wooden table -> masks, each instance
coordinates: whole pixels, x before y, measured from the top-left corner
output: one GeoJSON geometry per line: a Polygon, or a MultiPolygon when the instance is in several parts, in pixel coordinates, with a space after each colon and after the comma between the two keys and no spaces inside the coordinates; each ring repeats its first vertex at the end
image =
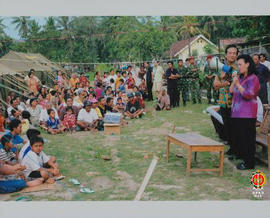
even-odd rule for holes
{"type": "Polygon", "coordinates": [[[221,176],[223,175],[224,155],[224,150],[225,146],[221,143],[200,135],[195,133],[185,133],[183,134],[168,134],[167,139],[167,161],[169,161],[170,145],[171,142],[175,144],[183,147],[188,150],[187,167],[187,175],[189,176],[191,172],[212,171],[219,171],[219,175],[221,176]],[[203,169],[199,168],[195,169],[195,168],[191,169],[191,166],[192,152],[220,152],[219,168],[203,169]]]}

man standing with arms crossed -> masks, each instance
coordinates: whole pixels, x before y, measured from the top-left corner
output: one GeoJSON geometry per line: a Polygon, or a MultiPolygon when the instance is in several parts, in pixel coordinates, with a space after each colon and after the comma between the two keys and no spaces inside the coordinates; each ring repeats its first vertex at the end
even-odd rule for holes
{"type": "Polygon", "coordinates": [[[178,83],[178,89],[179,93],[182,93],[182,96],[183,106],[186,106],[187,96],[188,92],[188,88],[187,73],[187,68],[185,67],[182,59],[179,59],[178,62],[178,70],[180,77],[178,83]]]}

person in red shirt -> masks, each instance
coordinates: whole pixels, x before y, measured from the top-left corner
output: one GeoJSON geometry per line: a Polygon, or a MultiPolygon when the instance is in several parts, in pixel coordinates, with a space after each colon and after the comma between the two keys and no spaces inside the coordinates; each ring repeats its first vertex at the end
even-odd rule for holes
{"type": "Polygon", "coordinates": [[[84,76],[84,73],[81,73],[80,76],[79,81],[82,85],[82,87],[86,87],[88,85],[86,84],[90,84],[89,83],[88,79],[84,76]]]}
{"type": "Polygon", "coordinates": [[[141,108],[143,112],[144,115],[146,112],[145,102],[144,102],[141,92],[140,93],[139,91],[135,93],[135,100],[137,100],[138,101],[141,108]]]}
{"type": "Polygon", "coordinates": [[[75,131],[76,123],[76,117],[75,115],[72,107],[67,107],[66,110],[66,115],[65,113],[63,121],[62,123],[66,129],[71,130],[69,131],[75,132],[76,130],[75,131]]]}
{"type": "Polygon", "coordinates": [[[128,72],[128,77],[127,81],[128,89],[132,89],[133,88],[135,84],[135,80],[132,76],[132,75],[131,71],[129,74],[128,72]]]}

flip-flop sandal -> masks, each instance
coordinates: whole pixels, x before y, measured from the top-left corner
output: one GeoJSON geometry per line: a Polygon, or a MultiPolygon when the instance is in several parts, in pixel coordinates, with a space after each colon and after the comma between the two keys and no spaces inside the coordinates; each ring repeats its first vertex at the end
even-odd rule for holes
{"type": "Polygon", "coordinates": [[[18,201],[32,201],[32,199],[28,196],[22,196],[20,197],[19,197],[15,200],[18,201]]]}
{"type": "Polygon", "coordinates": [[[52,178],[56,181],[61,180],[65,178],[65,176],[61,175],[60,176],[54,177],[52,178]]]}
{"type": "Polygon", "coordinates": [[[112,159],[108,156],[104,155],[101,156],[102,159],[108,161],[112,159]]]}
{"type": "Polygon", "coordinates": [[[80,185],[80,183],[77,179],[71,178],[73,179],[69,179],[69,183],[70,182],[75,185],[80,185]]]}
{"type": "Polygon", "coordinates": [[[94,190],[89,188],[84,187],[83,186],[80,190],[81,193],[85,193],[89,194],[94,193],[94,190]]]}
{"type": "Polygon", "coordinates": [[[184,157],[180,154],[176,154],[176,157],[178,158],[182,158],[184,157]]]}

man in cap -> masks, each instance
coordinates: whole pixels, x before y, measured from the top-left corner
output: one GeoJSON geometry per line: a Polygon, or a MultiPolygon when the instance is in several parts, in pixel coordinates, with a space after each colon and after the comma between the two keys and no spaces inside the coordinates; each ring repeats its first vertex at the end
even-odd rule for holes
{"type": "Polygon", "coordinates": [[[206,64],[204,68],[204,71],[206,80],[206,84],[207,94],[208,104],[212,104],[211,103],[212,95],[213,97],[214,99],[214,104],[217,104],[218,96],[218,90],[214,89],[213,83],[214,81],[215,76],[215,72],[212,71],[209,66],[209,63],[213,56],[209,55],[208,55],[206,59],[206,64]],[[212,90],[213,91],[213,95],[212,94],[212,90]]]}
{"type": "Polygon", "coordinates": [[[195,60],[193,56],[192,55],[189,59],[190,64],[188,68],[189,76],[190,74],[190,81],[191,97],[194,105],[195,103],[196,105],[196,100],[198,100],[198,103],[201,103],[201,95],[200,91],[199,76],[199,69],[195,62],[195,60]]]}
{"type": "Polygon", "coordinates": [[[95,131],[97,124],[96,120],[98,120],[98,117],[96,112],[95,114],[93,109],[92,111],[91,108],[92,103],[88,100],[84,102],[84,106],[79,112],[77,120],[77,124],[80,129],[86,131],[95,131]]]}
{"type": "Polygon", "coordinates": [[[128,101],[124,115],[125,115],[125,117],[133,119],[134,118],[138,118],[142,116],[143,111],[141,109],[139,102],[134,99],[134,97],[133,93],[129,93],[127,94],[128,100],[128,101]]]}

